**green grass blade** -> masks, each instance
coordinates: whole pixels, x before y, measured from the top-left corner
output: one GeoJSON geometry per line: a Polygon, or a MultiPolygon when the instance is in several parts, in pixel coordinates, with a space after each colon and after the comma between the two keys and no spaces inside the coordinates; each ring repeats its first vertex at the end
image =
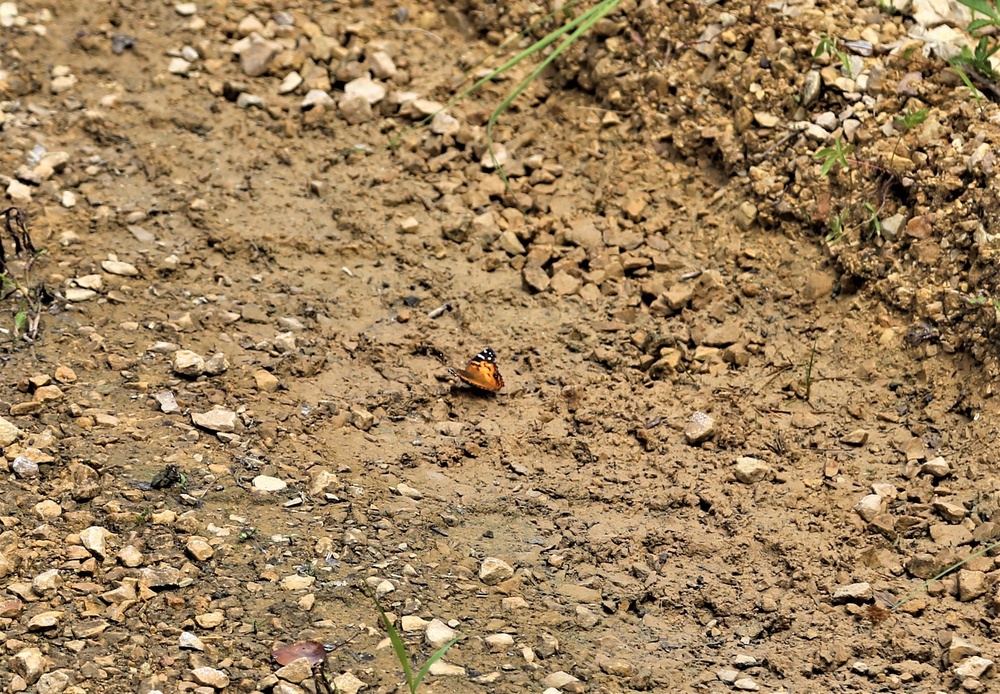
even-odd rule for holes
{"type": "Polygon", "coordinates": [[[982,97],[978,89],[974,85],[969,77],[964,70],[960,67],[960,63],[957,58],[954,58],[949,61],[949,65],[958,75],[963,82],[971,91],[982,111],[982,97]]]}
{"type": "MultiPolygon", "coordinates": [[[[446,104],[443,108],[447,108],[457,102],[476,91],[499,75],[511,69],[525,59],[542,50],[562,36],[576,28],[582,23],[594,12],[593,8],[567,23],[526,48],[511,58],[450,100],[446,104]]],[[[613,0],[616,4],[621,0],[613,0]]]]}
{"type": "Polygon", "coordinates": [[[374,592],[365,584],[363,588],[365,592],[373,601],[376,607],[383,625],[386,630],[395,654],[403,670],[407,685],[410,690],[411,694],[415,694],[417,684],[413,679],[412,670],[406,650],[405,644],[398,632],[392,624],[374,592]]]}
{"type": "MultiPolygon", "coordinates": [[[[395,149],[405,135],[430,123],[437,114],[442,112],[469,96],[500,75],[509,70],[525,59],[544,49],[564,34],[574,29],[590,15],[593,10],[592,9],[545,36],[481,78],[458,94],[450,99],[439,109],[395,137],[390,138],[390,148],[395,149]]],[[[613,0],[616,4],[621,0],[613,0]]]]}
{"type": "MultiPolygon", "coordinates": [[[[495,156],[492,137],[492,130],[498,118],[541,72],[557,57],[620,4],[621,0],[600,0],[602,1],[530,45],[446,102],[442,107],[399,135],[390,138],[390,148],[395,148],[406,134],[427,124],[437,115],[477,91],[500,75],[508,71],[524,60],[542,51],[565,35],[563,40],[501,103],[488,120],[486,131],[490,154],[494,165],[505,185],[510,188],[507,178],[495,156]]],[[[532,29],[540,23],[561,12],[565,12],[582,0],[573,1],[540,19],[515,37],[504,42],[492,55],[532,29]]]]}
{"type": "Polygon", "coordinates": [[[571,9],[582,2],[584,0],[572,0],[565,5],[545,15],[531,24],[520,32],[504,41],[500,44],[492,51],[466,71],[467,75],[485,63],[491,58],[506,49],[509,45],[522,38],[528,35],[538,26],[559,14],[567,13],[571,9]]]}
{"type": "Polygon", "coordinates": [[[418,673],[411,689],[411,694],[415,691],[428,672],[431,666],[443,657],[451,647],[457,643],[463,637],[459,635],[444,645],[429,657],[418,673]]]}
{"type": "Polygon", "coordinates": [[[950,566],[935,576],[925,581],[903,598],[895,603],[890,609],[894,611],[901,606],[910,600],[919,593],[923,591],[933,582],[938,580],[964,565],[971,560],[988,552],[1000,546],[1000,542],[996,542],[985,547],[977,551],[961,561],[950,566]]]}
{"type": "Polygon", "coordinates": [[[506,97],[491,115],[487,123],[486,134],[492,160],[505,185],[509,188],[509,183],[505,174],[496,159],[493,148],[492,129],[500,115],[505,112],[510,105],[556,58],[616,7],[622,0],[604,0],[579,17],[573,23],[569,23],[564,27],[567,31],[572,28],[572,33],[568,36],[506,97]]]}
{"type": "Polygon", "coordinates": [[[995,6],[985,0],[958,0],[959,3],[974,11],[989,17],[995,21],[1000,21],[1000,14],[995,6]]]}

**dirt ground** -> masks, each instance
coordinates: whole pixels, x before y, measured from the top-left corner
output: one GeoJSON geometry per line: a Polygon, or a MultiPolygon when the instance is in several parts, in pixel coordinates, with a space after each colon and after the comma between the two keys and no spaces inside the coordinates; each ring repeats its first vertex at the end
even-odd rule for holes
{"type": "Polygon", "coordinates": [[[363,583],[379,594],[418,665],[454,634],[462,637],[425,679],[421,692],[841,691],[992,691],[1000,571],[990,551],[924,584],[1000,537],[995,376],[998,280],[991,225],[997,214],[992,145],[1000,122],[989,92],[978,102],[942,61],[940,28],[914,3],[894,14],[874,3],[622,3],[501,117],[494,135],[511,188],[495,173],[484,130],[491,110],[516,82],[508,77],[417,128],[503,40],[545,14],[541,5],[317,2],[97,3],[22,1],[0,5],[0,181],[42,254],[6,252],[0,395],[0,687],[7,692],[401,692],[403,676],[363,583]],[[491,346],[505,385],[497,394],[467,386],[452,373],[491,346]],[[271,651],[304,639],[333,648],[315,673],[303,661],[281,668],[271,651]],[[849,164],[823,177],[813,152],[838,140],[852,144],[849,164]],[[821,34],[837,35],[841,54],[814,55],[821,34]],[[897,117],[925,108],[925,121],[910,128],[897,117]]]}

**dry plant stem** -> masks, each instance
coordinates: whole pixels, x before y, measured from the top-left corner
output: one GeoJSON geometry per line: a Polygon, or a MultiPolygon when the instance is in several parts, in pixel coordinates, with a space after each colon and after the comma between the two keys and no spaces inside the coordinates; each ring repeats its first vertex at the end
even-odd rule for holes
{"type": "Polygon", "coordinates": [[[15,257],[25,251],[30,254],[25,264],[22,281],[7,273],[5,252],[0,238],[0,275],[3,279],[4,286],[11,290],[0,298],[6,298],[14,294],[21,294],[22,309],[15,314],[13,335],[15,339],[22,338],[28,342],[33,342],[37,336],[42,306],[40,292],[31,290],[30,273],[37,255],[27,227],[27,216],[21,207],[9,207],[0,214],[4,219],[5,230],[13,241],[15,257]]]}
{"type": "Polygon", "coordinates": [[[918,594],[923,591],[933,582],[938,580],[964,565],[971,560],[988,552],[1000,546],[1000,540],[983,548],[972,554],[968,557],[950,566],[938,574],[925,581],[899,601],[892,606],[890,610],[894,611],[918,594]]]}

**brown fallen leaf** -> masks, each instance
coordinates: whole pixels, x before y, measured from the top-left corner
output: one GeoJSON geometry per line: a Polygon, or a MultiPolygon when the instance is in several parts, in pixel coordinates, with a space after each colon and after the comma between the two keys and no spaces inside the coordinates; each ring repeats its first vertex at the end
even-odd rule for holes
{"type": "Polygon", "coordinates": [[[283,666],[303,657],[307,658],[311,665],[314,666],[323,661],[327,652],[325,645],[318,641],[302,641],[283,646],[273,651],[272,656],[277,663],[283,666]]]}

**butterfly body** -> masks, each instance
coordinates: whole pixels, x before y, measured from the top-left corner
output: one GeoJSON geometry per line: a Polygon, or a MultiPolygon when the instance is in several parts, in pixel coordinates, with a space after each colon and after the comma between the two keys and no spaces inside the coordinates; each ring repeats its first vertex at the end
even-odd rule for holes
{"type": "Polygon", "coordinates": [[[479,389],[495,393],[504,387],[504,382],[496,363],[496,352],[490,348],[485,348],[473,358],[465,369],[450,369],[451,373],[465,383],[479,389]]]}

